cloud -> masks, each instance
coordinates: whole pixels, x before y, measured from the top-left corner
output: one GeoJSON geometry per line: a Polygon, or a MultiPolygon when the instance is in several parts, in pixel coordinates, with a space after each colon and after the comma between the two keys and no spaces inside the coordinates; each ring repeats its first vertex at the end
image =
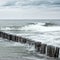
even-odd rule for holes
{"type": "Polygon", "coordinates": [[[0,0],[0,19],[60,19],[60,7],[59,9],[60,5],[60,0],[0,0]],[[34,8],[34,7],[38,7],[39,8],[34,8]],[[10,7],[15,7],[13,8],[10,7]],[[20,7],[25,7],[23,8],[20,7]],[[42,8],[39,7],[44,7],[42,8]],[[4,8],[1,8],[2,7],[4,8]],[[9,8],[6,8],[7,7],[9,8]],[[16,7],[18,8],[15,8],[16,7]],[[26,9],[26,7],[27,7],[27,8],[26,9]],[[29,7],[29,8],[28,9],[28,7],[29,7]],[[45,8],[46,7],[48,8],[45,8]],[[55,9],[55,7],[56,7],[56,8],[55,9]]]}
{"type": "Polygon", "coordinates": [[[60,7],[60,0],[3,0],[3,1],[2,0],[0,1],[1,4],[0,4],[0,6],[18,6],[19,8],[20,6],[27,7],[27,6],[31,6],[31,7],[33,6],[33,7],[36,6],[36,7],[42,7],[42,6],[45,6],[45,7],[60,7]],[[2,1],[2,2],[1,1],[2,1]]]}

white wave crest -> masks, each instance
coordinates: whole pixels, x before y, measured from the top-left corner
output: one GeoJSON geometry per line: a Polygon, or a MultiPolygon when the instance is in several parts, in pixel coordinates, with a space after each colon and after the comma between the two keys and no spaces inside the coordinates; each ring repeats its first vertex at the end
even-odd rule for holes
{"type": "Polygon", "coordinates": [[[38,23],[36,24],[28,25],[21,28],[21,30],[29,31],[27,30],[32,31],[36,32],[35,31],[41,32],[54,31],[60,31],[60,26],[42,26],[46,24],[44,23],[38,23]]]}
{"type": "Polygon", "coordinates": [[[1,27],[0,29],[3,30],[18,30],[18,28],[16,28],[12,26],[13,27],[9,27],[5,26],[7,27],[1,27]]]}

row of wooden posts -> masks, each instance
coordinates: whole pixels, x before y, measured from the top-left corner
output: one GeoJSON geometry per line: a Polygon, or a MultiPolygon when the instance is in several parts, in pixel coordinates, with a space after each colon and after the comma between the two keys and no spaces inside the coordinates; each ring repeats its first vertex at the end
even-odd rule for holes
{"type": "Polygon", "coordinates": [[[36,42],[31,40],[27,38],[24,38],[20,36],[15,36],[17,35],[10,34],[3,32],[0,31],[0,37],[5,38],[3,39],[8,39],[9,41],[12,40],[12,41],[24,43],[24,44],[27,43],[30,45],[35,45],[35,49],[37,53],[38,52],[41,54],[45,54],[50,57],[58,58],[59,56],[59,47],[55,47],[50,45],[44,44],[43,44],[40,42],[36,42]]]}

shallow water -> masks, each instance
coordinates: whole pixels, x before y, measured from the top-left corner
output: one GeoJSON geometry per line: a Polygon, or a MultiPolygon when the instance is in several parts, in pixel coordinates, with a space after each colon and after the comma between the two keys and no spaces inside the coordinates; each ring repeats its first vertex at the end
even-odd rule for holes
{"type": "MultiPolygon", "coordinates": [[[[21,44],[22,43],[12,42],[12,41],[9,41],[5,39],[5,40],[0,38],[0,41],[1,43],[0,43],[0,60],[58,60],[54,58],[47,57],[46,55],[42,55],[42,54],[37,53],[34,51],[34,49],[32,49],[32,46],[28,46],[28,44],[21,44]],[[31,50],[32,49],[32,50],[31,50]]],[[[58,59],[59,60],[60,58],[58,59]]],[[[33,46],[34,47],[34,46],[33,46]]]]}

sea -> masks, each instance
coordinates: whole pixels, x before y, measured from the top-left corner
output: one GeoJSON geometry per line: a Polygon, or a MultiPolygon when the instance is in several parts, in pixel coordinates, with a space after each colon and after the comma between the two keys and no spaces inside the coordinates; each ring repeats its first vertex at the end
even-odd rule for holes
{"type": "MultiPolygon", "coordinates": [[[[10,19],[12,20],[9,19],[5,20],[7,19],[3,20],[0,20],[0,31],[4,31],[4,32],[13,34],[27,38],[29,38],[29,39],[37,42],[41,42],[47,44],[47,45],[51,45],[57,47],[59,47],[60,49],[60,19],[22,19],[24,20],[20,19],[10,19]]],[[[10,41],[6,39],[0,38],[0,60],[60,60],[60,52],[59,54],[59,58],[49,57],[45,54],[45,55],[38,53],[35,51],[34,45],[24,44],[23,44],[19,42],[10,41]]]]}

